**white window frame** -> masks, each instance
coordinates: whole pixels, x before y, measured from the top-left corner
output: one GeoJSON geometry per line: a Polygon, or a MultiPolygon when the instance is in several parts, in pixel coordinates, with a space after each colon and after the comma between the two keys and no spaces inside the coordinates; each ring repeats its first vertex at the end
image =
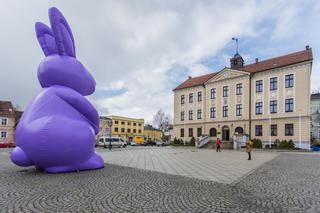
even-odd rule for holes
{"type": "Polygon", "coordinates": [[[1,122],[1,126],[8,126],[8,121],[10,120],[6,117],[0,117],[1,122]],[[7,120],[6,121],[6,124],[2,124],[3,119],[7,120]]]}
{"type": "Polygon", "coordinates": [[[7,139],[8,137],[8,131],[0,131],[0,139],[7,139]],[[5,133],[6,137],[2,137],[2,133],[5,133]]]}

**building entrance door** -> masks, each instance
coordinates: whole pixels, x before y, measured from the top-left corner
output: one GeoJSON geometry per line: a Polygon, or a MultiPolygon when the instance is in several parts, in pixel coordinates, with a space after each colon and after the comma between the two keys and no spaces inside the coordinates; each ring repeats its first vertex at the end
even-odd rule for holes
{"type": "Polygon", "coordinates": [[[225,141],[229,141],[230,139],[230,130],[228,126],[223,126],[222,129],[222,140],[225,141]]]}

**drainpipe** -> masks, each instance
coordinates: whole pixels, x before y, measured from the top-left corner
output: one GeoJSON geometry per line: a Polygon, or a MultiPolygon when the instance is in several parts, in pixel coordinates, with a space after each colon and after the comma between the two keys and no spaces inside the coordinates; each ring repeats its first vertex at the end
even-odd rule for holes
{"type": "Polygon", "coordinates": [[[202,134],[205,134],[206,128],[206,115],[207,117],[206,106],[207,102],[206,95],[206,88],[205,84],[203,85],[204,91],[202,103],[203,105],[203,122],[204,120],[203,125],[202,134]]]}
{"type": "Polygon", "coordinates": [[[302,144],[301,139],[302,141],[301,132],[301,115],[299,115],[299,147],[300,149],[302,144]]]}
{"type": "Polygon", "coordinates": [[[251,85],[252,75],[250,72],[249,77],[249,132],[248,130],[249,134],[249,138],[251,138],[251,103],[252,105],[251,96],[251,85]]]}

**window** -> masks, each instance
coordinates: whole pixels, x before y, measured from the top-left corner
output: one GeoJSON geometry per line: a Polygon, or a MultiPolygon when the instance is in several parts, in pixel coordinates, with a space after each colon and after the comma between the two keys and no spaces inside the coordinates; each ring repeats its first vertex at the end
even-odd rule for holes
{"type": "Polygon", "coordinates": [[[136,126],[136,123],[133,123],[133,126],[136,126]]]}
{"type": "Polygon", "coordinates": [[[185,112],[183,112],[185,111],[181,112],[181,121],[184,121],[185,112]]]}
{"type": "Polygon", "coordinates": [[[211,128],[209,131],[209,135],[212,137],[216,137],[217,135],[217,130],[215,128],[211,128]]]}
{"type": "Polygon", "coordinates": [[[179,100],[181,100],[181,104],[185,104],[185,95],[181,95],[181,99],[179,100]]]}
{"type": "Polygon", "coordinates": [[[217,89],[213,88],[211,90],[211,96],[210,94],[211,99],[215,99],[216,97],[216,90],[217,89]]]}
{"type": "Polygon", "coordinates": [[[125,132],[125,128],[121,128],[121,132],[124,133],[125,132]]]}
{"type": "Polygon", "coordinates": [[[131,129],[127,129],[127,132],[130,133],[131,133],[131,129]]]}
{"type": "Polygon", "coordinates": [[[6,139],[7,137],[7,132],[5,131],[1,131],[1,136],[0,134],[1,138],[2,139],[6,139]]]}
{"type": "Polygon", "coordinates": [[[115,132],[118,132],[119,130],[116,126],[114,129],[115,132]]]}
{"type": "Polygon", "coordinates": [[[141,134],[143,132],[141,130],[137,130],[139,131],[137,132],[141,134]]]}
{"type": "Polygon", "coordinates": [[[180,137],[184,137],[184,129],[180,129],[180,137]]]}
{"type": "Polygon", "coordinates": [[[263,81],[261,80],[257,80],[256,83],[256,92],[262,92],[263,90],[263,81]]]}
{"type": "Polygon", "coordinates": [[[202,111],[203,110],[199,109],[197,111],[197,119],[201,119],[202,117],[202,111]]]}
{"type": "Polygon", "coordinates": [[[255,114],[258,115],[258,114],[262,114],[262,102],[256,102],[255,110],[255,114]]]}
{"type": "Polygon", "coordinates": [[[6,118],[1,118],[1,125],[5,125],[4,126],[8,125],[8,119],[6,118]]]}
{"type": "Polygon", "coordinates": [[[273,100],[271,101],[270,102],[270,113],[277,113],[277,100],[273,100]]]}
{"type": "Polygon", "coordinates": [[[126,123],[123,121],[120,123],[123,125],[126,123]]]}
{"type": "Polygon", "coordinates": [[[276,77],[272,77],[274,78],[270,78],[270,90],[277,90],[278,78],[276,77]]]}
{"type": "Polygon", "coordinates": [[[202,91],[198,92],[198,102],[201,102],[202,100],[202,92],[200,92],[202,91]]]}
{"type": "Polygon", "coordinates": [[[293,136],[294,134],[294,128],[293,124],[285,124],[285,136],[293,136]]]}
{"type": "Polygon", "coordinates": [[[191,110],[189,110],[189,120],[193,120],[193,111],[191,110]]]}
{"type": "Polygon", "coordinates": [[[189,96],[189,103],[193,103],[193,93],[190,93],[189,96]]]}
{"type": "Polygon", "coordinates": [[[197,137],[200,137],[202,134],[202,128],[200,127],[201,128],[197,128],[197,137]]]}
{"type": "Polygon", "coordinates": [[[188,135],[189,137],[193,137],[193,128],[189,128],[189,133],[188,131],[189,134],[188,135]]]}
{"type": "Polygon", "coordinates": [[[127,125],[131,125],[131,122],[128,122],[127,125]]]}
{"type": "Polygon", "coordinates": [[[133,129],[133,133],[136,133],[136,129],[133,129]]]}
{"type": "Polygon", "coordinates": [[[228,86],[224,86],[223,89],[223,97],[228,97],[228,86]]]}
{"type": "Polygon", "coordinates": [[[142,126],[142,124],[140,123],[138,123],[138,126],[142,126]]]}
{"type": "Polygon", "coordinates": [[[290,75],[286,75],[285,78],[285,88],[289,88],[294,86],[294,75],[292,74],[288,74],[290,75]]]}
{"type": "Polygon", "coordinates": [[[118,124],[118,121],[115,121],[115,124],[118,124]]]}
{"type": "Polygon", "coordinates": [[[270,124],[270,135],[273,136],[277,136],[277,125],[276,124],[272,124],[271,126],[270,124]]]}
{"type": "Polygon", "coordinates": [[[215,111],[216,113],[215,107],[211,107],[210,110],[210,118],[215,118],[215,111]]]}
{"type": "Polygon", "coordinates": [[[285,99],[285,112],[293,112],[293,106],[294,108],[293,103],[293,98],[289,98],[291,99],[285,99]]]}
{"type": "Polygon", "coordinates": [[[228,106],[223,106],[223,117],[228,117],[228,106]]]}
{"type": "Polygon", "coordinates": [[[236,116],[242,116],[242,104],[237,104],[236,107],[236,116]]]}
{"type": "Polygon", "coordinates": [[[236,84],[236,95],[242,95],[243,91],[243,87],[241,82],[240,84],[236,84]]]}
{"type": "Polygon", "coordinates": [[[256,125],[255,128],[255,136],[262,136],[262,125],[256,125]]]}

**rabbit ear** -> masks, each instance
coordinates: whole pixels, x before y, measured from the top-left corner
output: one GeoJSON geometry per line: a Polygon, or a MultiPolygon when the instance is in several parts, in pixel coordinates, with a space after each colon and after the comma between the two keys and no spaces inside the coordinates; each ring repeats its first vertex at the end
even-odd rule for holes
{"type": "Polygon", "coordinates": [[[35,29],[38,41],[45,55],[46,56],[56,54],[58,54],[58,50],[56,44],[54,36],[50,28],[46,25],[40,22],[36,22],[35,27],[35,29]]]}
{"type": "Polygon", "coordinates": [[[49,17],[52,30],[52,31],[54,35],[58,50],[60,56],[61,55],[66,55],[74,57],[76,57],[75,50],[74,39],[70,28],[66,20],[62,14],[57,8],[53,7],[49,9],[49,17]]]}

